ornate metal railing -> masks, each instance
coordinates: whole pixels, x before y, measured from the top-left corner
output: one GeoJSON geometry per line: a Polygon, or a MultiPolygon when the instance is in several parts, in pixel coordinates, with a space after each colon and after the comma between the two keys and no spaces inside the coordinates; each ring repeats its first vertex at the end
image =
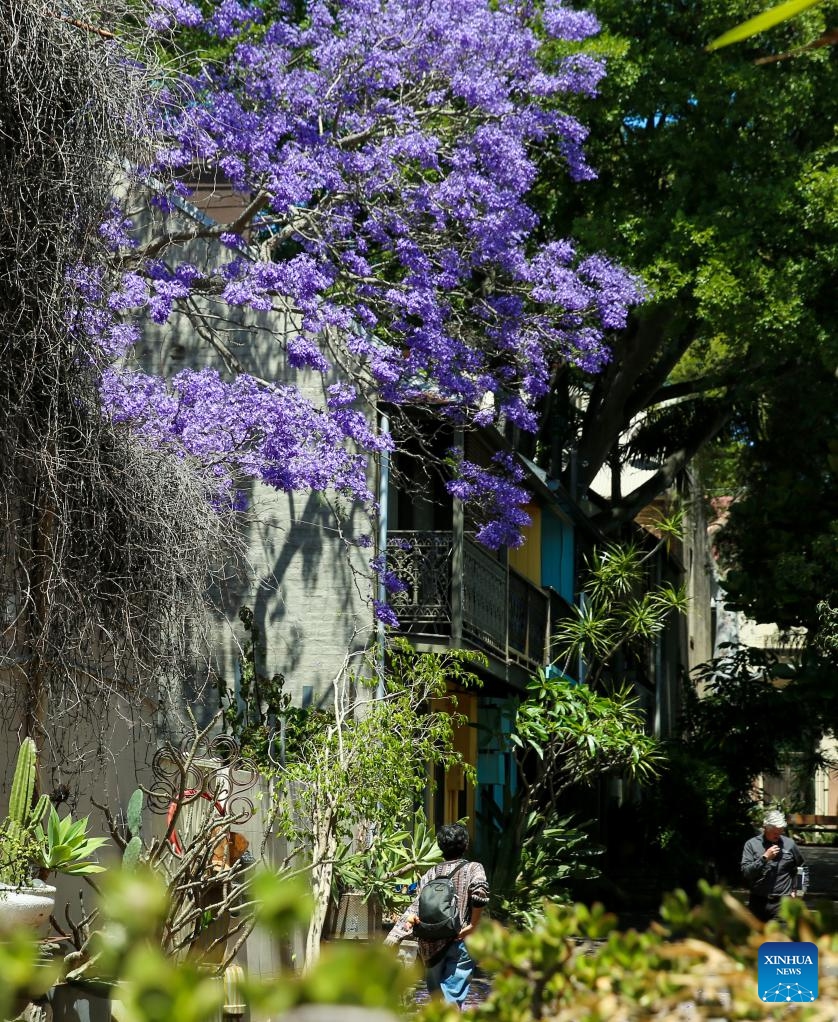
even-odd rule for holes
{"type": "Polygon", "coordinates": [[[392,595],[390,603],[407,631],[438,635],[450,630],[451,612],[451,580],[452,532],[440,531],[428,532],[399,532],[390,534],[387,555],[388,566],[406,587],[405,591],[392,595]]]}
{"type": "Polygon", "coordinates": [[[505,657],[507,641],[507,566],[468,539],[464,539],[463,564],[463,634],[482,647],[505,657]]]}
{"type": "Polygon", "coordinates": [[[547,594],[513,571],[510,571],[509,586],[509,643],[510,649],[521,656],[528,662],[543,665],[547,659],[546,654],[548,627],[550,626],[549,599],[547,594]]]}
{"type": "MultiPolygon", "coordinates": [[[[546,659],[548,631],[550,627],[550,599],[548,594],[468,538],[464,538],[462,564],[462,636],[476,646],[504,659],[532,667],[542,665],[546,659]]],[[[406,586],[405,591],[393,597],[391,601],[404,633],[415,636],[446,637],[452,634],[452,592],[453,534],[449,531],[398,531],[390,533],[388,545],[388,566],[406,586]]]]}

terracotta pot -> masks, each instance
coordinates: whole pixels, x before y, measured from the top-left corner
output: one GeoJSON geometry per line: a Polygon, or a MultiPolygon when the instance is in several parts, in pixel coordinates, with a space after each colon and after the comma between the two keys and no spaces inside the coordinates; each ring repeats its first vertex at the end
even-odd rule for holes
{"type": "Polygon", "coordinates": [[[55,903],[56,887],[44,884],[30,887],[15,887],[0,883],[0,931],[7,932],[21,928],[38,929],[48,920],[55,903]]]}

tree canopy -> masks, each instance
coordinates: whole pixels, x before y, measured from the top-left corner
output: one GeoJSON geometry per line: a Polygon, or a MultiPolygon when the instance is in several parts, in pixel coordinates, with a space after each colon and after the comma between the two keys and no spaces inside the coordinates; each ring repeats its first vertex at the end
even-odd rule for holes
{"type": "MultiPolygon", "coordinates": [[[[583,379],[568,365],[556,372],[553,402],[566,411],[565,447],[576,453],[553,465],[569,483],[588,484],[604,465],[632,461],[654,468],[640,488],[617,496],[599,518],[606,528],[625,521],[676,478],[687,463],[714,438],[725,439],[746,461],[756,436],[751,430],[785,394],[827,393],[838,361],[835,321],[836,220],[835,51],[823,49],[792,61],[756,66],[753,58],[791,48],[798,32],[809,38],[826,16],[820,6],[750,44],[708,55],[704,46],[737,18],[753,13],[746,3],[673,6],[659,2],[632,4],[599,0],[592,5],[605,31],[593,45],[608,56],[608,73],[591,117],[590,155],[599,177],[573,193],[542,175],[536,188],[545,236],[568,222],[583,247],[603,247],[644,278],[652,295],[630,315],[629,329],[613,337],[611,361],[597,378],[583,379]],[[562,399],[575,386],[587,392],[580,413],[562,399]],[[643,423],[628,442],[626,430],[639,416],[643,423]]],[[[799,445],[793,454],[813,465],[820,455],[799,445]]],[[[544,432],[541,450],[551,451],[551,437],[544,432]]]]}
{"type": "MultiPolygon", "coordinates": [[[[86,319],[106,357],[101,394],[112,417],[131,425],[155,445],[177,449],[210,471],[222,489],[241,473],[282,489],[334,489],[369,502],[364,455],[382,450],[391,441],[371,430],[360,406],[366,398],[398,408],[420,403],[459,426],[505,422],[531,432],[555,362],[598,372],[610,356],[606,333],[620,328],[642,292],[635,278],[599,254],[578,250],[564,229],[536,238],[538,218],[528,198],[537,174],[536,152],[547,153],[569,182],[592,177],[582,146],[588,132],[569,106],[580,96],[593,96],[604,70],[579,44],[597,29],[596,19],[551,0],[532,8],[483,0],[357,0],[279,4],[156,0],[146,22],[189,67],[187,48],[198,35],[214,59],[191,61],[191,74],[167,72],[148,99],[149,166],[134,168],[134,185],[157,211],[152,223],[135,221],[115,202],[102,229],[115,254],[110,267],[79,267],[75,285],[97,314],[86,319]],[[145,321],[160,325],[185,317],[226,368],[184,370],[169,381],[138,370],[129,357],[145,321]],[[264,331],[288,363],[289,380],[258,379],[218,325],[240,309],[268,313],[264,331]],[[181,200],[197,170],[228,185],[242,206],[222,223],[190,218],[181,200]],[[293,373],[338,373],[321,406],[302,396],[293,373]],[[220,258],[213,264],[189,256],[195,242],[217,245],[220,258]]],[[[479,495],[483,518],[480,539],[492,546],[519,541],[521,490],[492,486],[505,467],[487,475],[464,463],[451,491],[467,500],[479,495]]]]}
{"type": "Polygon", "coordinates": [[[758,421],[751,427],[747,454],[739,458],[739,484],[718,542],[728,603],[759,621],[776,622],[781,629],[804,626],[813,634],[819,630],[818,603],[838,592],[838,406],[835,377],[816,365],[797,370],[792,386],[781,380],[767,392],[758,421]]]}

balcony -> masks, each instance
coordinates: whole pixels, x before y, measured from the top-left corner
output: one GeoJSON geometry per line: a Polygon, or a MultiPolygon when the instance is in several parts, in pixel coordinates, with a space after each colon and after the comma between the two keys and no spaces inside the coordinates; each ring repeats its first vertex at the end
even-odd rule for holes
{"type": "Polygon", "coordinates": [[[549,636],[562,602],[556,595],[538,587],[464,535],[460,553],[455,548],[455,533],[448,531],[400,531],[390,532],[388,539],[388,565],[407,586],[407,590],[391,598],[391,604],[399,619],[402,633],[429,641],[445,640],[479,649],[507,664],[516,664],[528,670],[543,666],[549,658],[549,636]]]}

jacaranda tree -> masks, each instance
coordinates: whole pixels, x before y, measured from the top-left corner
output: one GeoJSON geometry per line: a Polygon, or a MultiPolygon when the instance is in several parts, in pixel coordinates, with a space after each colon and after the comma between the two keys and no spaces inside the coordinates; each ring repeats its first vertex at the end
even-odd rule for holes
{"type": "MultiPolygon", "coordinates": [[[[0,172],[3,214],[0,218],[0,452],[2,456],[4,655],[23,701],[8,710],[9,722],[58,750],[58,722],[74,748],[77,714],[101,735],[104,703],[115,696],[139,707],[149,681],[190,672],[201,601],[231,533],[241,480],[255,479],[282,490],[315,490],[372,506],[367,460],[394,442],[375,426],[373,409],[383,401],[393,415],[416,404],[453,429],[503,422],[535,430],[538,403],[557,364],[598,371],[609,359],[609,332],[618,329],[641,294],[637,280],[593,251],[582,253],[560,231],[534,241],[537,217],[528,201],[541,157],[564,167],[567,186],[594,176],[583,155],[585,129],[573,112],[595,92],[604,68],[584,50],[596,19],[551,0],[345,0],[341,3],[220,0],[64,0],[58,8],[39,0],[18,0],[0,20],[0,172]],[[157,346],[164,331],[185,326],[210,354],[171,378],[153,374],[137,345],[157,346]],[[191,183],[206,174],[229,190],[236,212],[216,223],[189,205],[191,183]],[[241,337],[274,346],[284,371],[258,374],[241,337]],[[234,345],[227,342],[230,323],[247,323],[234,345]],[[308,383],[323,378],[318,399],[308,383]]],[[[450,492],[465,501],[478,496],[484,543],[516,542],[524,496],[511,462],[477,466],[445,457],[450,492]]]]}
{"type": "MultiPolygon", "coordinates": [[[[392,442],[370,428],[365,401],[387,402],[395,410],[421,402],[455,425],[469,427],[505,421],[532,432],[538,426],[534,406],[545,393],[555,363],[569,363],[595,373],[609,360],[608,332],[620,328],[640,294],[638,281],[597,253],[581,254],[566,237],[532,243],[537,218],[526,199],[536,177],[535,154],[549,152],[574,182],[595,176],[582,153],[586,129],[568,110],[568,102],[594,94],[604,66],[584,52],[583,41],[598,29],[595,19],[552,0],[536,3],[478,0],[344,0],[340,3],[155,0],[147,22],[186,73],[162,75],[149,98],[149,166],[132,167],[131,202],[143,191],[157,214],[138,225],[116,201],[102,230],[114,253],[109,265],[79,267],[74,280],[93,312],[87,316],[104,352],[101,393],[110,416],[129,424],[153,445],[177,450],[214,474],[221,500],[229,500],[242,473],[282,489],[334,489],[368,502],[366,457],[392,442]],[[271,314],[260,322],[282,352],[290,371],[338,372],[321,407],[302,395],[293,379],[258,379],[211,325],[242,310],[271,314]],[[185,315],[228,370],[188,369],[169,380],[143,373],[129,356],[145,320],[162,325],[185,315]],[[218,223],[189,217],[180,201],[198,169],[229,186],[242,202],[233,217],[218,223]],[[212,264],[189,257],[190,246],[211,242],[221,255],[212,264]]],[[[448,482],[452,493],[467,500],[480,494],[483,542],[494,547],[518,541],[522,495],[508,464],[482,468],[460,461],[448,482]]]]}

